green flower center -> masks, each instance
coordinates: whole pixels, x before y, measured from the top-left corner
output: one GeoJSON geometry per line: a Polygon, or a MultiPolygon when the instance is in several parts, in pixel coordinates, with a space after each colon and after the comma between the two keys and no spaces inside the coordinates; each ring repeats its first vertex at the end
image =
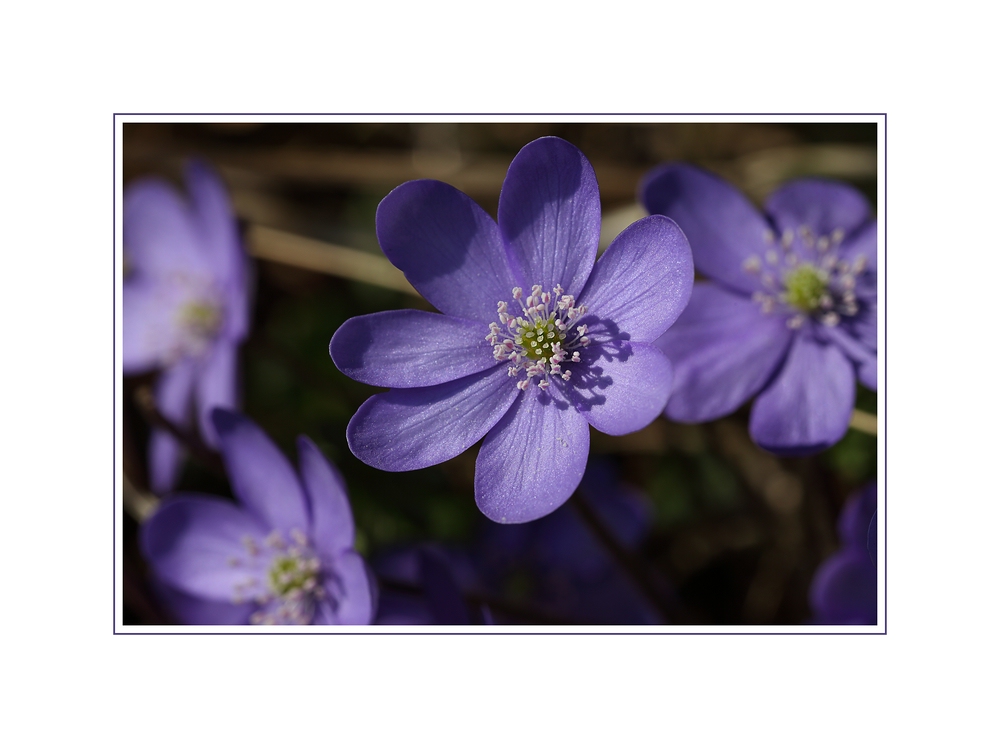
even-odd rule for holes
{"type": "Polygon", "coordinates": [[[274,593],[280,597],[284,597],[296,591],[309,592],[316,588],[317,584],[318,563],[313,559],[308,559],[301,556],[289,555],[276,557],[268,573],[268,583],[274,593]]]}
{"type": "Polygon", "coordinates": [[[181,318],[184,325],[200,337],[209,338],[216,333],[222,322],[220,310],[215,306],[201,301],[185,305],[181,311],[181,318]]]}
{"type": "Polygon", "coordinates": [[[784,277],[785,291],[785,296],[787,304],[802,311],[809,312],[816,310],[827,292],[829,278],[827,273],[811,264],[805,263],[788,272],[784,277]]]}
{"type": "Polygon", "coordinates": [[[562,344],[567,335],[555,326],[556,314],[552,313],[546,318],[541,318],[534,321],[529,321],[518,329],[514,342],[523,347],[526,356],[533,360],[548,359],[552,354],[553,344],[557,343],[562,344]]]}

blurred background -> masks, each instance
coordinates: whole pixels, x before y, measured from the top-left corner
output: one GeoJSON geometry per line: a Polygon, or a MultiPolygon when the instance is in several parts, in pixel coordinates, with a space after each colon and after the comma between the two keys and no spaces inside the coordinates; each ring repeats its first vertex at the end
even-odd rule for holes
{"type": "MultiPolygon", "coordinates": [[[[633,124],[612,123],[326,124],[174,124],[124,124],[123,163],[125,185],[139,176],[159,175],[179,185],[182,166],[189,157],[202,157],[218,168],[227,185],[256,274],[251,334],[242,351],[243,409],[292,457],[297,434],[308,434],[346,478],[357,527],[357,549],[376,567],[384,600],[419,596],[412,565],[399,561],[416,549],[434,547],[446,555],[473,617],[505,623],[797,624],[810,622],[809,585],[817,566],[837,549],[836,519],[849,494],[876,476],[877,444],[863,415],[837,446],[812,458],[780,459],[759,450],[747,436],[748,406],[727,418],[697,426],[658,420],[640,432],[619,438],[593,432],[591,455],[614,506],[590,495],[591,516],[567,505],[546,521],[515,528],[495,527],[478,512],[472,495],[476,448],[442,465],[409,473],[383,473],[353,458],[345,439],[346,425],[360,404],[378,390],[343,377],[327,354],[330,337],[348,317],[388,309],[431,309],[381,255],[375,232],[375,208],[388,191],[411,178],[437,178],[464,190],[495,218],[499,192],[508,164],[520,148],[537,137],[555,134],[579,146],[595,168],[602,196],[602,249],[628,224],[646,214],[636,201],[637,185],[647,170],[664,161],[685,160],[719,173],[758,202],[783,181],[800,176],[825,176],[848,181],[876,202],[876,124],[731,123],[633,124]],[[617,556],[595,528],[595,520],[610,529],[617,556]]],[[[147,398],[156,374],[123,380],[125,493],[124,624],[170,624],[170,613],[159,601],[137,546],[137,528],[158,501],[148,490],[145,451],[152,419],[147,398]]],[[[178,489],[232,496],[225,476],[210,459],[191,457],[186,462],[178,489]]],[[[859,386],[856,409],[875,416],[876,394],[859,386]]]]}

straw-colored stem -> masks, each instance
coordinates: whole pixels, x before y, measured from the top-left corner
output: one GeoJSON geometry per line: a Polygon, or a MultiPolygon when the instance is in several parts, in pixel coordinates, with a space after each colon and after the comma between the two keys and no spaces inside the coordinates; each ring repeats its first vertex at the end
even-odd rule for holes
{"type": "Polygon", "coordinates": [[[247,241],[249,252],[256,257],[314,271],[364,282],[417,296],[418,292],[409,284],[402,272],[383,257],[364,251],[341,246],[283,231],[258,225],[251,225],[247,233],[247,241]]]}
{"type": "Polygon", "coordinates": [[[854,410],[850,422],[850,427],[861,432],[875,436],[878,436],[878,425],[877,416],[858,410],[854,410]]]}

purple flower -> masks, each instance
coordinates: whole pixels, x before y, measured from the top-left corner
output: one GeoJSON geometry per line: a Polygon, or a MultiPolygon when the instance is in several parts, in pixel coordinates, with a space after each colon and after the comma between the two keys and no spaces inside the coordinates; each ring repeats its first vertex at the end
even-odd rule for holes
{"type": "Polygon", "coordinates": [[[382,625],[466,625],[493,622],[485,606],[472,617],[462,593],[462,587],[471,588],[476,586],[476,575],[464,553],[432,544],[423,544],[393,550],[376,559],[373,564],[384,584],[379,597],[379,605],[375,623],[382,625]],[[396,583],[396,589],[389,588],[389,583],[396,583]],[[411,589],[400,589],[405,585],[411,589]]]}
{"type": "MultiPolygon", "coordinates": [[[[663,621],[571,505],[563,506],[552,514],[528,525],[509,526],[489,525],[479,539],[475,555],[483,577],[501,596],[511,588],[520,590],[533,603],[576,622],[592,624],[655,624],[663,621]]],[[[652,509],[647,496],[621,482],[611,463],[591,459],[580,489],[580,494],[622,546],[634,551],[645,539],[652,525],[652,509]]]]}
{"type": "Polygon", "coordinates": [[[640,191],[647,210],[674,218],[690,240],[696,268],[711,281],[695,285],[690,304],[677,322],[657,343],[675,365],[675,381],[665,414],[680,422],[701,422],[727,415],[756,395],[750,416],[750,433],[757,445],[781,455],[809,454],[831,446],[844,436],[853,410],[856,378],[871,389],[877,388],[877,230],[864,196],[845,184],[814,179],[791,181],[769,197],[763,216],[735,189],[714,175],[684,164],[670,164],[649,174],[640,191]]]}
{"type": "Polygon", "coordinates": [[[342,478],[308,437],[298,437],[300,476],[260,428],[240,414],[215,408],[212,418],[230,481],[240,505],[215,497],[198,494],[177,494],[169,498],[141,529],[141,547],[159,582],[167,588],[166,598],[185,623],[322,624],[368,624],[373,616],[374,594],[363,559],[353,550],[354,524],[342,478]]]}
{"type": "Polygon", "coordinates": [[[436,465],[463,452],[485,437],[476,462],[475,495],[480,510],[492,520],[503,523],[528,522],[553,511],[571,495],[582,478],[589,449],[589,425],[609,434],[625,434],[646,426],[662,411],[670,391],[671,365],[653,343],[675,320],[689,300],[694,270],[688,243],[675,223],[661,216],[648,217],[627,227],[595,264],[600,228],[600,202],[594,170],[578,148],[558,138],[546,137],[526,145],[513,160],[503,184],[496,223],[464,193],[435,180],[410,181],[396,188],[380,203],[375,222],[380,245],[388,258],[441,314],[411,310],[389,311],[350,319],[334,334],[329,351],[339,370],[360,382],[393,389],[366,400],[348,425],[348,442],[353,453],[367,464],[387,471],[405,471],[436,465]]]}
{"type": "Polygon", "coordinates": [[[877,485],[873,482],[847,500],[838,523],[838,532],[842,544],[840,549],[821,564],[814,576],[810,592],[810,601],[815,614],[814,624],[833,624],[873,625],[877,623],[877,575],[875,545],[877,522],[877,485]]]}
{"type": "MultiPolygon", "coordinates": [[[[190,423],[192,404],[196,402],[201,435],[210,446],[218,446],[209,415],[213,406],[234,407],[236,403],[236,352],[238,343],[246,337],[248,324],[248,294],[247,263],[225,188],[217,174],[205,164],[194,161],[185,171],[189,202],[161,178],[136,180],[125,190],[123,212],[125,278],[123,284],[123,374],[128,375],[155,369],[163,369],[155,388],[155,401],[162,414],[181,426],[190,423]]],[[[176,483],[181,447],[167,432],[155,429],[150,444],[150,483],[155,492],[169,491],[176,483]]]]}

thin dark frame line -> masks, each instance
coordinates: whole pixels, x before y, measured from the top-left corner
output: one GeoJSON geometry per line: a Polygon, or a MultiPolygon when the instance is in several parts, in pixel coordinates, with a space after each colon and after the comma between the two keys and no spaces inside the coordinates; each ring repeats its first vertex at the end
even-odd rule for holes
{"type": "MultiPolygon", "coordinates": [[[[445,636],[464,635],[594,636],[621,635],[659,636],[665,635],[728,636],[821,636],[826,635],[849,636],[888,635],[888,601],[888,529],[887,516],[888,512],[887,421],[887,396],[883,393],[880,403],[884,439],[878,441],[878,447],[883,457],[884,497],[885,510],[883,520],[884,549],[883,630],[874,632],[802,631],[779,632],[775,631],[627,631],[491,631],[488,626],[474,632],[422,631],[380,631],[378,626],[373,626],[371,631],[330,631],[290,632],[266,630],[256,631],[195,632],[191,631],[118,631],[116,615],[117,595],[117,518],[118,497],[115,491],[113,507],[113,620],[112,635],[224,635],[228,636],[253,635],[363,635],[390,635],[445,636]]],[[[879,275],[883,279],[888,260],[887,205],[888,201],[887,116],[886,112],[822,113],[718,113],[419,113],[394,113],[390,112],[360,113],[201,113],[114,112],[113,117],[113,226],[112,230],[113,338],[113,450],[117,437],[117,381],[115,316],[117,255],[116,232],[117,224],[116,205],[117,171],[115,157],[118,144],[117,134],[118,118],[130,116],[191,116],[214,117],[222,116],[269,117],[296,116],[500,116],[562,117],[585,116],[751,116],[755,117],[834,116],[839,117],[868,116],[881,118],[883,150],[883,175],[880,187],[883,200],[883,213],[878,216],[885,239],[883,245],[885,260],[879,275]]],[[[885,347],[878,353],[883,362],[884,380],[888,379],[887,350],[888,334],[887,281],[882,280],[886,291],[880,304],[885,318],[884,331],[885,347]]],[[[113,487],[117,483],[118,472],[113,453],[113,487]]]]}

